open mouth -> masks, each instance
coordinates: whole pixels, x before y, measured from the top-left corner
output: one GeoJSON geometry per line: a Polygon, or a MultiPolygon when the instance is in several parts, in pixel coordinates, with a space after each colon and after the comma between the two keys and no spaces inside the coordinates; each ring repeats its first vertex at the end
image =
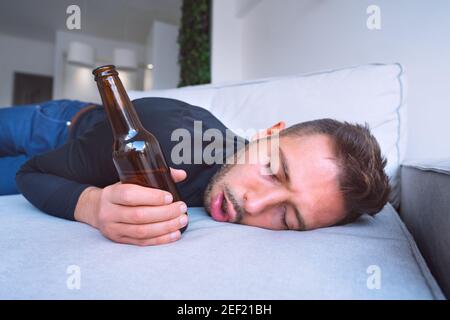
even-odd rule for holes
{"type": "Polygon", "coordinates": [[[228,221],[228,216],[225,209],[225,198],[224,193],[222,190],[211,202],[211,215],[213,219],[220,222],[224,222],[228,221]]]}
{"type": "Polygon", "coordinates": [[[235,216],[234,211],[230,202],[226,197],[225,193],[222,190],[211,202],[211,216],[212,216],[214,220],[221,222],[232,222],[232,221],[235,216]]]}

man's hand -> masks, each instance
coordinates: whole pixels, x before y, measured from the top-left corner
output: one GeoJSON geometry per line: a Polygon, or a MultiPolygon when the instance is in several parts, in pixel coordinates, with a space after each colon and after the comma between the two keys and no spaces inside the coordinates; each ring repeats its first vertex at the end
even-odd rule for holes
{"type": "MultiPolygon", "coordinates": [[[[100,230],[103,235],[111,240],[116,242],[143,246],[169,243],[178,240],[181,236],[180,229],[186,225],[188,220],[186,204],[180,201],[173,203],[172,195],[166,191],[129,184],[117,183],[104,188],[88,187],[79,197],[75,211],[75,220],[84,222],[100,230]]],[[[171,175],[175,182],[183,181],[186,177],[186,171],[171,169],[171,175]]]]}

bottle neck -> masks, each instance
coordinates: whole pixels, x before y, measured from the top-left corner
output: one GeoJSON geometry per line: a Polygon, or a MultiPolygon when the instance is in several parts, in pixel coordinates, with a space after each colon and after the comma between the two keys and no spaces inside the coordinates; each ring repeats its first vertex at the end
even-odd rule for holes
{"type": "Polygon", "coordinates": [[[97,83],[103,104],[113,131],[114,139],[123,139],[127,140],[130,139],[134,136],[142,129],[142,125],[136,112],[128,96],[118,75],[110,75],[97,79],[97,83]]]}

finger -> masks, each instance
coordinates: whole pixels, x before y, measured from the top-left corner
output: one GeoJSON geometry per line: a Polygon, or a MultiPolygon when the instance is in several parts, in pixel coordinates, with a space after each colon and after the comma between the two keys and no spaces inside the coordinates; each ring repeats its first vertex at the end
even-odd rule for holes
{"type": "Polygon", "coordinates": [[[149,239],[138,239],[126,237],[121,237],[118,241],[118,242],[128,244],[136,245],[140,246],[144,246],[159,245],[166,244],[177,241],[181,238],[181,234],[180,231],[175,231],[175,232],[167,234],[157,237],[149,239]]]}
{"type": "Polygon", "coordinates": [[[142,240],[149,239],[161,236],[170,233],[177,231],[183,227],[188,223],[188,219],[187,215],[183,214],[183,215],[170,220],[165,221],[156,223],[145,224],[141,225],[125,224],[120,224],[117,231],[121,236],[131,238],[142,240]]]}
{"type": "Polygon", "coordinates": [[[170,168],[171,176],[175,183],[181,182],[182,181],[186,179],[187,175],[186,171],[182,170],[183,169],[178,169],[170,168]]]}
{"type": "Polygon", "coordinates": [[[108,195],[109,201],[115,204],[130,206],[159,206],[167,204],[173,202],[173,197],[169,192],[162,190],[153,188],[145,187],[134,184],[118,184],[111,186],[111,190],[108,195]]]}
{"type": "Polygon", "coordinates": [[[117,210],[117,214],[114,221],[127,224],[146,224],[166,221],[180,216],[187,211],[187,207],[185,203],[181,201],[177,201],[177,202],[162,206],[138,206],[132,207],[128,206],[122,206],[117,210]]]}

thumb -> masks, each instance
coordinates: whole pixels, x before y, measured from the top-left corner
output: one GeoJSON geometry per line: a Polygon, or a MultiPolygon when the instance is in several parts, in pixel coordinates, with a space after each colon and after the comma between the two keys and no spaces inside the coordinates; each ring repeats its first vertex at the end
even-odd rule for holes
{"type": "Polygon", "coordinates": [[[182,170],[183,169],[178,169],[170,168],[171,176],[175,183],[181,182],[182,181],[186,179],[187,175],[186,171],[182,170]]]}

